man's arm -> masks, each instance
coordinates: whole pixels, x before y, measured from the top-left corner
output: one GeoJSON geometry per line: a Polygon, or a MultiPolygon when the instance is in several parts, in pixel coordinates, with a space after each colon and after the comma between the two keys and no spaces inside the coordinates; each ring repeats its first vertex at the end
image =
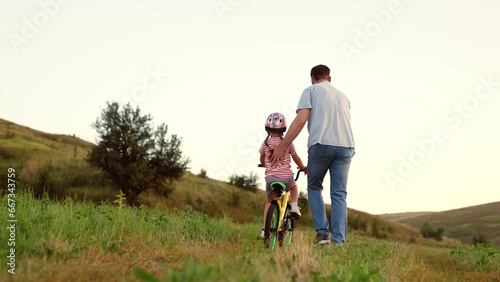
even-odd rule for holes
{"type": "Polygon", "coordinates": [[[271,158],[271,163],[274,164],[280,161],[284,154],[284,149],[292,143],[299,134],[308,120],[310,113],[310,109],[300,109],[297,114],[295,118],[291,124],[288,131],[285,136],[281,142],[278,146],[274,148],[273,154],[271,158]]]}

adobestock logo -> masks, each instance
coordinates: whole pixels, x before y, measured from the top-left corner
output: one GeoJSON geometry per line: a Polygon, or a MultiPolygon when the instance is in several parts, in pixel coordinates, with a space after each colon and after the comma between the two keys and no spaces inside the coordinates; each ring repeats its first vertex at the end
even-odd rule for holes
{"type": "Polygon", "coordinates": [[[399,0],[391,0],[384,9],[377,11],[371,11],[370,13],[373,19],[365,24],[363,28],[356,27],[354,36],[352,44],[344,42],[340,43],[340,48],[342,52],[348,63],[352,62],[352,56],[356,54],[360,54],[362,49],[366,48],[372,41],[376,37],[391,23],[393,16],[399,14],[403,9],[399,0]]]}
{"type": "Polygon", "coordinates": [[[215,174],[215,179],[218,179],[222,181],[228,181],[230,176],[235,174],[238,175],[244,174],[244,170],[241,166],[239,162],[235,160],[231,160],[226,163],[226,165],[225,170],[219,171],[215,174]]]}
{"type": "Polygon", "coordinates": [[[227,12],[231,12],[243,2],[243,0],[214,0],[216,1],[212,1],[212,5],[217,13],[220,19],[224,21],[224,16],[227,12]]]}
{"type": "Polygon", "coordinates": [[[121,96],[121,103],[125,105],[128,101],[133,107],[146,100],[147,96],[158,88],[165,78],[169,77],[169,74],[161,71],[159,64],[156,64],[145,67],[146,75],[142,79],[136,86],[132,88],[130,92],[123,93],[121,96]]]}
{"type": "Polygon", "coordinates": [[[38,2],[40,9],[33,14],[31,18],[23,17],[21,29],[19,33],[11,32],[7,34],[10,43],[17,54],[20,51],[19,48],[21,45],[26,44],[38,34],[41,29],[47,26],[50,20],[58,15],[61,9],[61,5],[66,5],[70,0],[43,0],[38,2]]]}
{"type": "Polygon", "coordinates": [[[468,96],[464,98],[462,102],[458,104],[454,104],[450,109],[446,110],[443,115],[444,120],[454,129],[458,129],[462,124],[463,120],[469,118],[472,112],[476,111],[482,102],[491,97],[491,95],[495,93],[495,87],[500,86],[500,81],[494,81],[493,75],[490,74],[487,78],[481,77],[478,78],[480,84],[476,88],[473,94],[468,96]]]}
{"type": "MultiPolygon", "coordinates": [[[[393,171],[386,171],[384,174],[385,179],[391,191],[395,191],[397,183],[403,183],[411,176],[415,173],[417,167],[421,166],[426,162],[429,157],[435,153],[437,148],[448,140],[448,135],[445,129],[438,127],[431,131],[430,137],[414,141],[416,148],[405,156],[399,156],[397,168],[393,171]]],[[[500,85],[500,81],[494,80],[493,75],[489,74],[487,78],[483,77],[478,77],[479,83],[475,89],[473,94],[466,96],[461,103],[455,103],[443,113],[443,120],[454,130],[459,129],[463,123],[463,120],[469,118],[473,112],[477,110],[482,102],[486,100],[492,96],[500,85]]]]}
{"type": "Polygon", "coordinates": [[[95,98],[85,110],[79,110],[80,116],[77,123],[81,138],[91,142],[96,140],[97,134],[91,126],[90,120],[95,120],[96,110],[105,101],[113,101],[117,102],[122,106],[128,103],[133,107],[137,107],[142,103],[153,93],[161,87],[164,83],[165,79],[169,77],[169,73],[165,72],[161,68],[160,63],[156,63],[145,66],[143,69],[136,69],[126,75],[120,79],[115,81],[107,87],[101,90],[95,98]]]}

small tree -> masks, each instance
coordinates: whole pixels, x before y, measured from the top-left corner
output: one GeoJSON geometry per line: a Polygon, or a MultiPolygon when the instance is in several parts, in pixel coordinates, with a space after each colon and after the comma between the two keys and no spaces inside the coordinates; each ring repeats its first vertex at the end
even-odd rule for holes
{"type": "Polygon", "coordinates": [[[429,223],[430,222],[425,222],[421,228],[420,231],[423,237],[426,238],[431,238],[434,231],[433,230],[429,223]]]}
{"type": "Polygon", "coordinates": [[[434,230],[428,222],[425,222],[420,230],[421,233],[424,238],[433,238],[438,241],[442,241],[444,232],[444,228],[439,228],[435,230],[434,230]]]}
{"type": "Polygon", "coordinates": [[[164,123],[160,125],[154,131],[150,124],[152,119],[150,115],[141,115],[139,107],[133,110],[129,103],[120,109],[118,102],[107,103],[107,108],[103,110],[100,117],[92,124],[98,134],[98,143],[90,152],[87,159],[90,164],[103,170],[117,187],[123,191],[126,196],[127,204],[134,205],[139,194],[151,188],[166,197],[172,191],[171,182],[181,177],[189,162],[188,158],[183,157],[180,149],[181,141],[176,135],[172,135],[170,139],[166,139],[167,127],[164,123]]]}
{"type": "Polygon", "coordinates": [[[438,241],[442,241],[443,240],[444,228],[440,227],[441,228],[437,228],[435,232],[434,231],[434,235],[433,238],[438,241]]]}
{"type": "Polygon", "coordinates": [[[229,177],[229,183],[245,190],[252,191],[256,191],[258,188],[258,183],[257,183],[259,179],[258,175],[252,172],[251,172],[249,176],[243,175],[238,175],[234,174],[229,177]]]}

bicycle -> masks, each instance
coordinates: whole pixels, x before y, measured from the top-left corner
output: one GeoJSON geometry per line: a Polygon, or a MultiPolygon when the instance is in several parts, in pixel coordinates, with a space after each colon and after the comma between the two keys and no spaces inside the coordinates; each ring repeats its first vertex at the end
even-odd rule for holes
{"type": "MultiPolygon", "coordinates": [[[[270,182],[270,190],[276,192],[276,196],[272,201],[266,216],[264,230],[264,241],[265,247],[273,250],[276,245],[276,241],[278,241],[279,246],[282,247],[284,241],[286,248],[290,246],[292,241],[294,224],[293,220],[298,218],[292,218],[291,207],[289,202],[290,192],[287,191],[285,183],[278,181],[270,182]]],[[[297,181],[302,170],[299,170],[294,180],[297,181]]],[[[264,167],[260,163],[258,167],[264,167]]]]}

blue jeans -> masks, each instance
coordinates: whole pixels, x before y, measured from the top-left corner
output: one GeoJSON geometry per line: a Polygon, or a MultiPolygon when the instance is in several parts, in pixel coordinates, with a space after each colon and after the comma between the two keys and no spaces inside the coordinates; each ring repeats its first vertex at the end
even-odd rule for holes
{"type": "Polygon", "coordinates": [[[315,144],[309,148],[308,153],[307,175],[308,185],[308,199],[315,227],[317,234],[329,234],[329,224],[322,195],[323,185],[323,180],[328,170],[330,174],[331,219],[332,238],[335,244],[341,245],[346,239],[348,226],[347,221],[347,206],[346,202],[347,190],[346,190],[348,175],[351,159],[354,155],[354,149],[350,148],[315,144]]]}

